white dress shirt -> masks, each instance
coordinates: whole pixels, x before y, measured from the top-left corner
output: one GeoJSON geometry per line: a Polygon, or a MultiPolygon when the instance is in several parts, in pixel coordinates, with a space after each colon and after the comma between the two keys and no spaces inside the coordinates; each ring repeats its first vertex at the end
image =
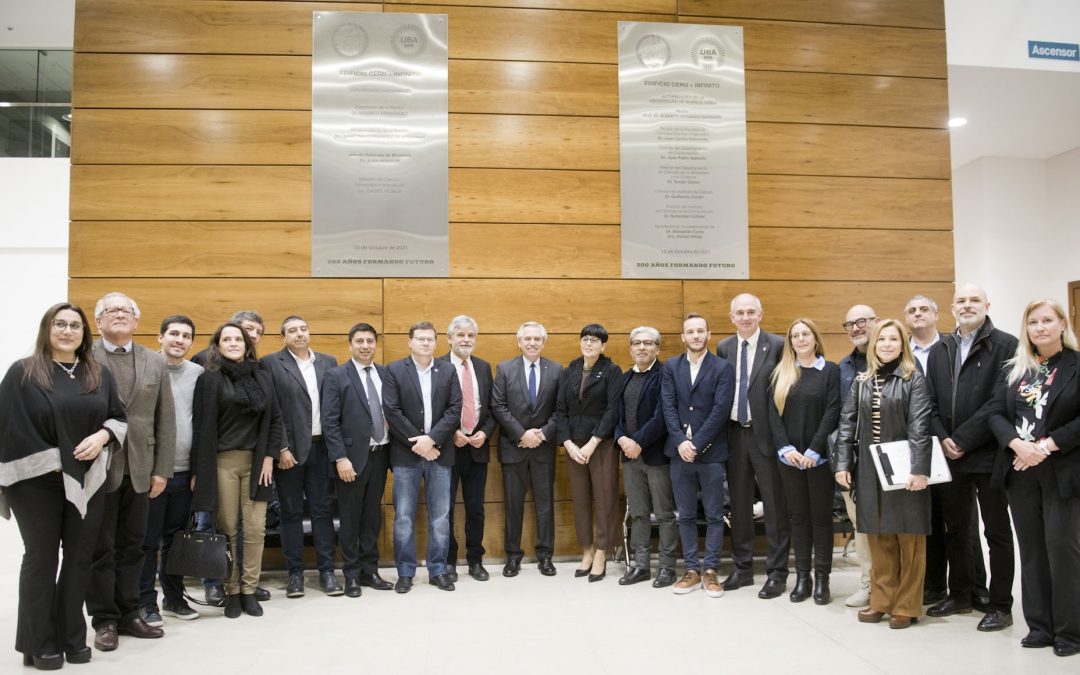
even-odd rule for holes
{"type": "MultiPolygon", "coordinates": [[[[752,371],[761,331],[759,327],[750,337],[745,339],[737,335],[735,336],[737,341],[735,346],[736,352],[735,375],[735,394],[731,411],[730,418],[733,421],[738,421],[738,405],[739,381],[742,364],[742,343],[747,340],[750,342],[747,348],[747,365],[746,365],[748,376],[752,371]]],[[[750,408],[747,404],[747,415],[748,421],[751,419],[750,408]]]]}
{"type": "Polygon", "coordinates": [[[321,436],[321,409],[319,391],[315,366],[315,353],[309,349],[308,359],[300,359],[290,349],[289,353],[295,360],[306,385],[307,390],[311,403],[312,424],[311,431],[311,436],[321,436]]]}
{"type": "MultiPolygon", "coordinates": [[[[475,411],[476,419],[479,420],[480,410],[480,406],[479,385],[475,371],[475,362],[469,360],[469,375],[472,381],[473,400],[470,402],[463,401],[463,406],[471,404],[475,411]]],[[[451,351],[450,359],[456,370],[460,382],[463,377],[464,371],[464,361],[451,351]]],[[[467,435],[472,433],[475,429],[466,429],[462,426],[461,431],[467,435]]]]}
{"type": "MultiPolygon", "coordinates": [[[[351,360],[358,373],[368,401],[370,397],[367,387],[367,376],[365,370],[367,367],[355,359],[351,360]]],[[[370,374],[380,402],[383,400],[382,391],[382,383],[377,369],[371,364],[370,374]]],[[[370,438],[370,443],[372,446],[388,444],[388,429],[384,423],[384,431],[381,439],[370,438]]],[[[376,413],[371,411],[373,415],[376,413]]],[[[385,421],[385,415],[383,417],[385,421]]]]}

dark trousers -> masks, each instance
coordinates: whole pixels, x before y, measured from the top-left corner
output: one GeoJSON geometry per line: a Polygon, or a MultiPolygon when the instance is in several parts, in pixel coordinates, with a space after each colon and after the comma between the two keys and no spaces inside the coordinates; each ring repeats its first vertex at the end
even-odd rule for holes
{"type": "Polygon", "coordinates": [[[459,484],[461,488],[465,517],[464,525],[467,563],[471,565],[482,562],[485,551],[483,543],[485,516],[484,507],[488,462],[476,462],[472,457],[470,446],[456,449],[456,462],[452,468],[451,483],[450,536],[449,544],[448,563],[452,568],[457,563],[459,546],[455,535],[454,516],[459,484]]]}
{"type": "Polygon", "coordinates": [[[524,554],[521,544],[521,539],[526,491],[531,487],[535,504],[536,528],[536,555],[538,559],[551,558],[554,548],[554,504],[553,500],[555,473],[554,457],[548,457],[553,461],[540,461],[535,452],[531,452],[525,460],[510,464],[502,464],[504,483],[504,502],[505,514],[504,547],[508,559],[521,560],[524,554]]]}
{"type": "Polygon", "coordinates": [[[104,494],[100,491],[89,500],[85,519],[66,498],[62,473],[51,472],[45,475],[21,481],[5,488],[5,496],[16,519],[25,546],[19,580],[18,615],[15,649],[25,655],[42,655],[86,648],[86,625],[82,609],[89,581],[92,555],[103,516],[104,494]],[[62,546],[63,562],[59,557],[62,546]]]}
{"type": "Polygon", "coordinates": [[[317,567],[320,572],[333,572],[334,566],[335,542],[328,460],[326,449],[321,438],[313,438],[309,455],[302,464],[298,464],[286,470],[275,469],[274,476],[280,508],[280,524],[279,529],[283,553],[289,574],[298,574],[304,572],[303,544],[304,540],[303,523],[305,496],[310,517],[317,567]]]}
{"type": "MultiPolygon", "coordinates": [[[[575,530],[579,546],[585,549],[593,547],[612,553],[622,540],[618,507],[619,455],[615,449],[613,439],[604,439],[597,447],[587,463],[582,465],[567,457],[567,463],[573,507],[575,530]],[[595,539],[594,534],[594,515],[595,519],[595,539]]],[[[581,446],[589,439],[577,439],[581,446]]]]}
{"type": "Polygon", "coordinates": [[[651,527],[651,515],[655,514],[659,532],[659,564],[661,568],[675,569],[677,557],[678,531],[674,515],[675,505],[669,465],[665,464],[653,466],[647,465],[640,457],[622,464],[623,480],[631,522],[630,545],[633,554],[635,567],[650,570],[651,527]]]}
{"type": "MultiPolygon", "coordinates": [[[[947,541],[947,527],[943,507],[943,491],[949,489],[951,483],[930,485],[931,499],[931,533],[927,536],[926,549],[926,573],[924,584],[926,591],[948,592],[951,575],[950,568],[951,564],[947,541]]],[[[982,546],[978,537],[971,537],[970,557],[973,562],[974,592],[985,595],[987,591],[987,573],[983,558],[982,546]]],[[[979,531],[979,516],[977,511],[972,507],[970,529],[973,533],[979,531]]],[[[974,599],[973,595],[968,602],[974,599]]]]}
{"type": "Polygon", "coordinates": [[[1030,630],[1038,639],[1053,640],[1054,644],[1067,647],[1080,647],[1080,535],[1080,498],[1061,498],[1052,460],[1048,460],[1035,467],[1022,471],[1011,470],[1007,480],[1007,493],[1019,544],[1023,614],[1030,630]]]}
{"type": "Polygon", "coordinates": [[[835,482],[830,463],[825,463],[807,470],[801,470],[777,461],[790,519],[790,524],[795,553],[795,569],[801,572],[809,572],[813,560],[813,570],[820,572],[831,573],[833,544],[832,507],[835,482]]]}
{"type": "Polygon", "coordinates": [[[116,490],[105,495],[104,515],[93,557],[91,579],[86,598],[87,611],[95,629],[109,623],[127,623],[138,617],[140,583],[144,561],[143,546],[148,519],[149,503],[148,493],[135,493],[129,476],[125,476],[116,490]]]}
{"type": "Polygon", "coordinates": [[[990,608],[1010,612],[1013,600],[1011,592],[1015,571],[1014,547],[1006,494],[1003,489],[991,486],[991,475],[955,472],[951,483],[941,484],[942,509],[946,527],[946,547],[948,559],[950,597],[962,603],[969,603],[976,589],[976,561],[982,568],[982,549],[977,527],[978,520],[977,503],[982,514],[989,551],[990,569],[990,608]]]}
{"type": "Polygon", "coordinates": [[[382,525],[382,499],[385,489],[389,460],[388,446],[382,445],[368,455],[366,463],[353,482],[347,483],[339,479],[335,480],[338,502],[340,524],[339,539],[343,560],[342,571],[346,579],[357,579],[362,574],[367,575],[377,573],[379,560],[378,543],[379,532],[382,525]]]}
{"type": "Polygon", "coordinates": [[[165,602],[172,604],[182,601],[184,590],[183,576],[166,574],[169,551],[175,534],[186,527],[190,518],[192,495],[190,487],[190,471],[177,472],[167,483],[165,490],[156,498],[149,500],[147,527],[143,545],[144,561],[140,581],[139,604],[143,607],[157,608],[157,594],[155,590],[155,579],[159,578],[165,602]]]}
{"type": "Polygon", "coordinates": [[[687,569],[701,572],[705,570],[719,570],[723,541],[724,524],[723,519],[725,467],[723,462],[700,463],[696,462],[688,463],[677,457],[671,460],[670,473],[677,514],[677,523],[682,545],[684,559],[687,569]],[[706,523],[705,554],[703,564],[698,560],[698,547],[697,507],[699,496],[704,509],[706,523]]]}
{"type": "Polygon", "coordinates": [[[728,426],[729,454],[727,465],[730,504],[732,555],[736,570],[748,570],[752,569],[752,549],[754,537],[753,507],[755,492],[755,480],[762,497],[768,549],[766,568],[769,577],[783,581],[787,579],[791,537],[790,522],[774,451],[764,455],[759,449],[752,429],[730,421],[728,426]]]}

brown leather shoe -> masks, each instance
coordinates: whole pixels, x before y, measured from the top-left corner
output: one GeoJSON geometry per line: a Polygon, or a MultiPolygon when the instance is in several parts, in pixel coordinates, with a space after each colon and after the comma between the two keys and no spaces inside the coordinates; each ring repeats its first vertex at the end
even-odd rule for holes
{"type": "Polygon", "coordinates": [[[866,608],[858,612],[858,621],[865,623],[877,623],[881,621],[885,615],[883,612],[876,611],[871,608],[866,608]]]}
{"type": "Polygon", "coordinates": [[[724,589],[718,578],[716,570],[706,570],[702,577],[702,587],[706,595],[711,598],[717,598],[724,596],[724,589]]]}
{"type": "Polygon", "coordinates": [[[897,615],[892,615],[889,619],[889,627],[892,629],[905,629],[909,627],[914,623],[917,623],[917,618],[897,615]]]}
{"type": "Polygon", "coordinates": [[[150,626],[141,618],[137,617],[119,626],[119,634],[128,635],[133,637],[149,639],[160,638],[164,636],[163,628],[150,626]]]}
{"type": "Polygon", "coordinates": [[[94,647],[100,651],[112,651],[116,649],[118,645],[118,632],[116,623],[106,623],[97,628],[95,634],[94,647]]]}

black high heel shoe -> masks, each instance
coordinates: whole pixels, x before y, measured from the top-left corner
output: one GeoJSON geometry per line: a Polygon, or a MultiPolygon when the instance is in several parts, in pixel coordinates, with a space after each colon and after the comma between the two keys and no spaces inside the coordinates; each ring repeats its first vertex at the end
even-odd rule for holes
{"type": "Polygon", "coordinates": [[[602,572],[599,574],[592,574],[591,569],[589,570],[588,579],[590,583],[600,581],[605,578],[606,574],[606,570],[607,560],[605,559],[602,572]]]}

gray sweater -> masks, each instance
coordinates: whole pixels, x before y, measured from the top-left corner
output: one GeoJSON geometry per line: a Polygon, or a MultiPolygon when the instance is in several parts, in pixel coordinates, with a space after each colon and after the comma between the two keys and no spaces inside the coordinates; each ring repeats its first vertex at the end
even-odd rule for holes
{"type": "Polygon", "coordinates": [[[175,410],[176,424],[176,449],[174,461],[174,472],[185,472],[190,470],[190,457],[192,445],[192,420],[193,402],[196,380],[204,371],[203,367],[185,359],[179,366],[166,365],[166,369],[169,374],[175,410]]]}

